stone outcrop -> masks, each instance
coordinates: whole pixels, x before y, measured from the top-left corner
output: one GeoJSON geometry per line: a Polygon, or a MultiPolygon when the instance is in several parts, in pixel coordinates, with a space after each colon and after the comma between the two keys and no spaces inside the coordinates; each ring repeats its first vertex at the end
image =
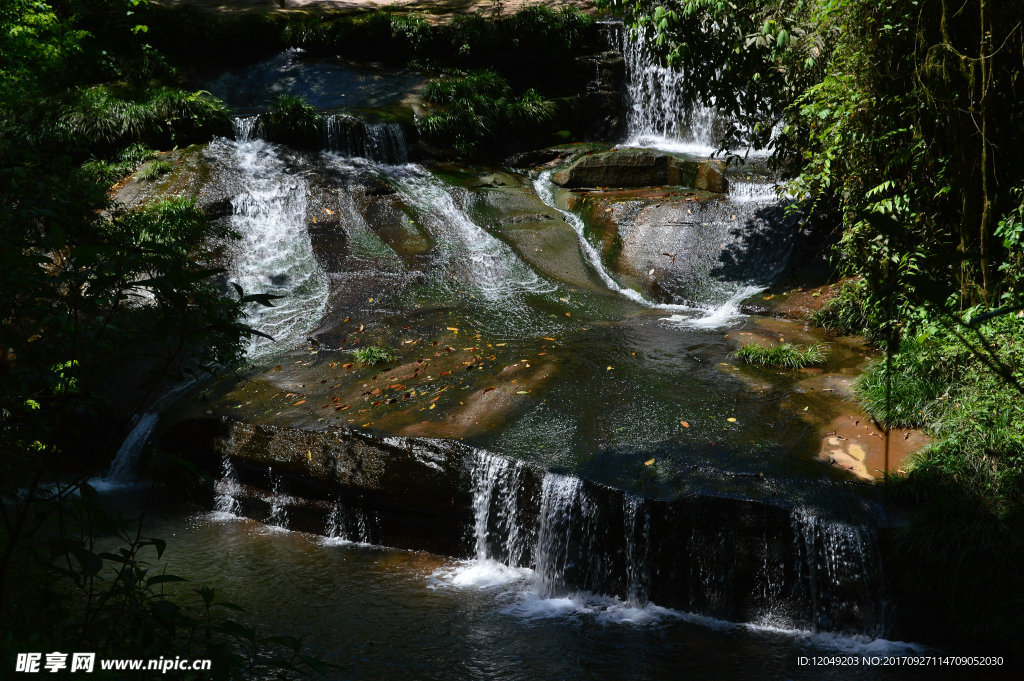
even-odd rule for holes
{"type": "Polygon", "coordinates": [[[681,158],[667,153],[643,149],[618,149],[610,151],[584,155],[551,176],[554,183],[568,189],[603,188],[628,188],[666,186],[684,186],[717,193],[727,193],[729,180],[723,175],[724,167],[720,161],[706,160],[700,161],[681,158]]]}

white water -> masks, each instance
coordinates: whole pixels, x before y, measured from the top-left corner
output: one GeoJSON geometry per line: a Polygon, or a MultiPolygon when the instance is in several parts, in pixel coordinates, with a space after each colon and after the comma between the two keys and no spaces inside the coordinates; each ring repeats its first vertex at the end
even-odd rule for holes
{"type": "Polygon", "coordinates": [[[384,168],[412,205],[422,212],[424,223],[434,238],[445,269],[453,270],[460,290],[466,289],[488,301],[495,302],[518,303],[525,294],[555,292],[556,284],[540,276],[520,259],[508,245],[493,236],[473,220],[456,199],[459,190],[447,186],[420,166],[410,164],[384,168]]]}
{"type": "Polygon", "coordinates": [[[137,484],[133,475],[143,448],[147,443],[158,423],[160,413],[185,392],[196,384],[196,380],[190,379],[171,389],[152,404],[147,411],[139,415],[115,455],[107,472],[101,477],[90,480],[90,484],[98,491],[109,491],[137,484]]]}
{"type": "Polygon", "coordinates": [[[280,297],[272,301],[273,307],[251,306],[243,323],[275,339],[253,337],[247,351],[251,358],[261,358],[280,350],[286,350],[302,342],[322,316],[326,304],[328,289],[326,278],[317,267],[306,225],[307,189],[302,177],[289,173],[277,148],[259,139],[249,139],[256,125],[255,117],[237,120],[236,133],[240,141],[217,140],[210,145],[210,152],[238,172],[238,190],[232,201],[231,227],[241,235],[241,239],[231,244],[230,280],[241,286],[245,294],[269,293],[280,297]]]}
{"type": "Polygon", "coordinates": [[[653,148],[674,152],[705,156],[712,154],[719,149],[712,131],[717,115],[713,107],[691,100],[686,83],[687,77],[684,72],[662,66],[648,46],[649,41],[642,35],[632,36],[626,30],[623,47],[627,74],[627,94],[630,104],[627,121],[627,139],[622,146],[653,148]]]}
{"type": "Polygon", "coordinates": [[[606,286],[611,290],[647,308],[663,310],[674,314],[663,319],[669,323],[698,328],[720,328],[729,326],[742,316],[739,310],[739,303],[746,298],[764,289],[764,286],[745,286],[740,288],[726,301],[719,305],[689,305],[652,302],[634,289],[620,285],[608,271],[599,253],[587,239],[584,232],[585,226],[581,217],[571,211],[561,209],[556,202],[554,185],[551,180],[552,170],[539,173],[534,182],[535,191],[545,204],[560,212],[575,231],[582,250],[588,262],[606,286]]]}
{"type": "MultiPolygon", "coordinates": [[[[888,640],[877,636],[814,631],[798,626],[784,617],[768,614],[751,622],[738,622],[662,607],[648,601],[648,590],[656,577],[650,557],[653,546],[650,515],[644,499],[625,495],[622,504],[626,560],[626,599],[568,587],[565,583],[566,572],[583,570],[602,579],[610,577],[600,543],[601,511],[579,478],[551,473],[544,474],[534,547],[535,569],[521,566],[529,558],[528,535],[518,523],[521,519],[522,463],[481,451],[476,454],[473,471],[476,556],[472,561],[453,561],[429,575],[430,588],[467,589],[491,592],[501,612],[527,620],[555,618],[588,619],[603,624],[651,624],[676,619],[719,631],[747,630],[799,639],[815,647],[861,654],[884,655],[920,654],[927,649],[919,644],[888,640]]],[[[856,608],[855,604],[835,600],[826,592],[833,584],[855,581],[869,599],[885,599],[865,575],[878,559],[873,541],[863,528],[824,520],[808,509],[796,508],[792,512],[797,568],[810,598],[816,619],[831,608],[856,608]]],[[[704,585],[711,590],[732,588],[711,568],[704,585]]],[[[790,595],[773,592],[769,584],[763,596],[784,603],[790,595]]]]}

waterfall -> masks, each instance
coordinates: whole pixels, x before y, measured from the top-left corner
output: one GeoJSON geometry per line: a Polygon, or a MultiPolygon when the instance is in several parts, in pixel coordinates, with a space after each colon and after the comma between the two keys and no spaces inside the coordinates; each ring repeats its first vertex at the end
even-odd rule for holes
{"type": "Polygon", "coordinates": [[[230,218],[231,226],[242,238],[229,244],[231,251],[230,280],[240,285],[245,293],[268,293],[279,296],[272,307],[254,306],[247,311],[246,324],[274,338],[274,342],[258,336],[250,342],[248,353],[253,358],[265,357],[279,349],[287,349],[302,341],[321,317],[326,303],[328,289],[326,278],[317,266],[307,228],[307,188],[303,178],[287,172],[286,164],[276,147],[258,139],[248,139],[255,125],[252,118],[235,119],[237,142],[218,140],[210,145],[209,152],[237,172],[237,192],[231,201],[233,212],[230,218]]]}
{"type": "Polygon", "coordinates": [[[332,505],[331,510],[327,517],[326,525],[324,534],[327,544],[340,544],[355,543],[368,544],[372,543],[370,528],[372,524],[370,514],[363,508],[347,506],[338,498],[332,505]]]}
{"type": "MultiPolygon", "coordinates": [[[[457,199],[459,190],[449,187],[425,170],[416,165],[387,169],[389,174],[412,205],[422,212],[424,225],[434,236],[446,268],[452,270],[458,290],[464,292],[467,286],[472,286],[481,297],[492,302],[519,302],[524,294],[554,292],[558,286],[539,275],[521,260],[507,244],[493,236],[473,220],[457,199]]],[[[459,198],[467,198],[465,192],[459,198]]]]}
{"type": "Polygon", "coordinates": [[[651,48],[651,42],[643,29],[633,33],[627,30],[623,34],[623,54],[625,58],[629,107],[627,118],[627,140],[622,146],[648,147],[705,156],[719,149],[714,129],[718,116],[714,108],[693,100],[687,85],[687,74],[680,70],[663,66],[660,59],[651,48]]]}
{"type": "Polygon", "coordinates": [[[91,479],[90,484],[99,491],[107,491],[131,484],[136,466],[143,449],[148,442],[159,421],[160,413],[197,382],[193,379],[189,379],[169,390],[153,403],[148,410],[137,417],[131,429],[119,447],[108,470],[102,477],[91,479]]]}
{"type": "Polygon", "coordinates": [[[534,180],[535,191],[545,204],[559,211],[576,232],[578,242],[589,264],[609,289],[645,307],[674,313],[665,320],[675,323],[704,328],[715,328],[726,326],[740,315],[739,306],[741,301],[763,289],[759,284],[744,284],[732,288],[724,301],[719,302],[657,303],[649,300],[636,290],[619,284],[605,266],[599,253],[585,236],[585,224],[582,218],[574,212],[560,208],[556,202],[554,185],[550,178],[553,171],[543,171],[534,180]]]}
{"type": "Polygon", "coordinates": [[[237,499],[241,491],[233,466],[228,455],[226,454],[222,457],[221,476],[215,483],[214,492],[214,513],[226,516],[237,516],[241,509],[237,499]]]}
{"type": "Polygon", "coordinates": [[[626,494],[623,498],[624,532],[626,555],[626,598],[628,603],[634,606],[642,607],[647,603],[653,579],[653,568],[651,540],[651,518],[645,499],[626,494]]]}
{"type": "Polygon", "coordinates": [[[267,474],[270,481],[271,496],[269,517],[265,520],[265,525],[282,529],[288,529],[288,506],[292,503],[292,499],[287,495],[282,493],[280,487],[280,478],[274,474],[273,469],[268,467],[267,474]]]}
{"type": "Polygon", "coordinates": [[[454,586],[486,588],[515,584],[529,612],[556,610],[571,602],[588,611],[666,613],[664,605],[749,626],[794,631],[825,631],[882,636],[886,630],[887,591],[874,532],[864,526],[826,519],[810,508],[787,509],[747,502],[698,497],[669,502],[646,499],[556,473],[542,473],[519,462],[476,451],[472,467],[474,560],[464,565],[449,579],[454,586]]]}

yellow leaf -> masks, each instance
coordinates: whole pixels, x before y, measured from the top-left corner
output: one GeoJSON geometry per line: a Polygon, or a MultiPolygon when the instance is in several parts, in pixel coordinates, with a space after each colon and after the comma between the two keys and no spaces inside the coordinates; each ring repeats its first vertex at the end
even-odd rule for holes
{"type": "Polygon", "coordinates": [[[613,369],[613,367],[609,365],[608,367],[607,365],[606,371],[609,371],[613,369]]]}
{"type": "Polygon", "coordinates": [[[432,410],[436,407],[436,403],[431,403],[429,409],[432,410]]]}
{"type": "Polygon", "coordinates": [[[645,461],[644,464],[645,466],[649,466],[653,464],[655,461],[656,460],[652,458],[652,459],[645,461]]]}
{"type": "Polygon", "coordinates": [[[727,417],[727,421],[731,423],[735,423],[737,420],[737,419],[733,417],[729,417],[728,419],[727,417]]]}
{"type": "Polygon", "coordinates": [[[459,330],[459,328],[457,327],[447,327],[447,330],[451,331],[456,335],[458,334],[459,330]]]}

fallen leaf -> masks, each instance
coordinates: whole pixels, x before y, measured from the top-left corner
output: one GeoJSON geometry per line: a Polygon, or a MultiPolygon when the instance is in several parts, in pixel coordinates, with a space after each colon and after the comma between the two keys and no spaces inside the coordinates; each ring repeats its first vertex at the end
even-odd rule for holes
{"type": "Polygon", "coordinates": [[[517,394],[528,394],[529,391],[521,390],[522,391],[517,391],[516,395],[517,394]]]}
{"type": "Polygon", "coordinates": [[[726,419],[726,420],[731,423],[735,423],[737,420],[737,419],[733,417],[730,417],[726,419]]]}
{"type": "Polygon", "coordinates": [[[613,369],[613,367],[609,365],[608,367],[607,365],[606,371],[609,371],[613,369]]]}
{"type": "Polygon", "coordinates": [[[433,410],[436,406],[436,404],[432,403],[429,408],[431,410],[433,410]]]}
{"type": "Polygon", "coordinates": [[[459,330],[459,328],[455,327],[447,327],[447,330],[451,331],[456,335],[458,334],[459,330]]]}
{"type": "Polygon", "coordinates": [[[306,402],[306,400],[300,400],[293,404],[293,406],[297,406],[302,404],[306,402]]]}
{"type": "Polygon", "coordinates": [[[652,458],[652,459],[645,461],[644,464],[646,466],[651,466],[655,461],[656,460],[652,458]]]}
{"type": "Polygon", "coordinates": [[[684,428],[688,428],[690,427],[687,421],[680,421],[680,423],[684,428]]]}

